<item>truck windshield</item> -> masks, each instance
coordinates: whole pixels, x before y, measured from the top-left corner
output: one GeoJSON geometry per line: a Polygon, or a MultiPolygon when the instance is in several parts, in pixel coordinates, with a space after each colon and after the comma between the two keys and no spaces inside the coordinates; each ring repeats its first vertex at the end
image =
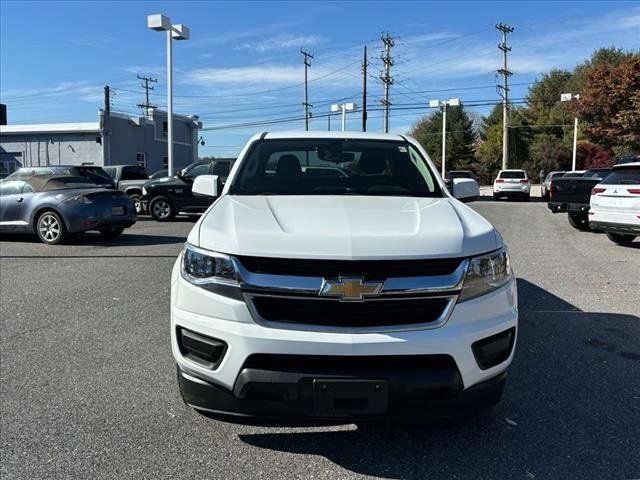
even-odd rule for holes
{"type": "Polygon", "coordinates": [[[442,192],[431,169],[425,160],[413,146],[404,142],[364,140],[302,139],[262,140],[257,143],[243,162],[231,186],[231,193],[239,195],[344,195],[442,197],[442,192]]]}

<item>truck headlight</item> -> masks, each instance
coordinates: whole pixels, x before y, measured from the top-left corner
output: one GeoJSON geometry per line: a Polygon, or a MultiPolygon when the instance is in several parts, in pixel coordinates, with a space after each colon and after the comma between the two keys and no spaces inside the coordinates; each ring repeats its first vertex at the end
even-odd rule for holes
{"type": "Polygon", "coordinates": [[[232,258],[224,254],[202,249],[186,243],[182,253],[181,272],[183,278],[190,283],[222,295],[237,299],[241,299],[241,292],[236,268],[232,258]]]}
{"type": "Polygon", "coordinates": [[[491,253],[471,258],[467,270],[463,284],[462,290],[459,297],[459,301],[465,301],[486,294],[503,286],[511,280],[512,276],[511,266],[507,249],[505,247],[491,253]]]}

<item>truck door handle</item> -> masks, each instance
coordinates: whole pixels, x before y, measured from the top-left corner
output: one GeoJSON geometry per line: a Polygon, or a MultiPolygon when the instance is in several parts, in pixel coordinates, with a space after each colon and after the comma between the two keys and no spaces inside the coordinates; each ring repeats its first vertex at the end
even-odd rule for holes
{"type": "Polygon", "coordinates": [[[18,197],[16,201],[19,203],[23,201],[23,197],[18,197]]]}

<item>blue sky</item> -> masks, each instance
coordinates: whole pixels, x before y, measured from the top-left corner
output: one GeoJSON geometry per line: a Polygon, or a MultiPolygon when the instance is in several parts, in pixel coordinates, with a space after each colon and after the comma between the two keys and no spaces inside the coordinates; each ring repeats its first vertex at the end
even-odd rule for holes
{"type": "MultiPolygon", "coordinates": [[[[0,102],[8,104],[9,123],[95,121],[103,98],[103,86],[108,83],[115,91],[112,109],[136,114],[144,95],[135,74],[148,74],[158,79],[151,102],[166,106],[165,37],[146,28],[146,15],[160,12],[191,28],[191,40],[174,43],[175,110],[179,113],[200,115],[205,128],[226,127],[201,132],[207,144],[199,150],[201,155],[233,155],[258,130],[302,129],[302,47],[315,53],[309,73],[309,100],[316,115],[327,114],[330,104],[341,100],[361,102],[361,58],[363,45],[367,45],[371,59],[369,82],[369,131],[382,130],[380,73],[381,32],[388,32],[396,38],[391,99],[396,109],[391,113],[391,131],[405,132],[425,113],[428,100],[458,97],[469,104],[497,101],[495,69],[500,67],[499,34],[493,26],[499,21],[516,27],[508,39],[513,48],[509,68],[514,71],[512,98],[524,98],[529,84],[539,75],[553,68],[570,68],[586,59],[595,48],[613,45],[629,49],[640,49],[640,7],[637,2],[408,2],[392,1],[364,2],[108,2],[16,2],[0,1],[0,102]],[[294,119],[265,127],[228,128],[233,125],[276,119],[294,119]]],[[[327,118],[312,118],[311,129],[327,129],[327,118]]],[[[492,106],[470,106],[472,113],[485,116],[492,106]]],[[[351,115],[347,128],[359,129],[359,114],[351,115]]],[[[339,118],[334,118],[332,128],[339,128],[339,118]]]]}

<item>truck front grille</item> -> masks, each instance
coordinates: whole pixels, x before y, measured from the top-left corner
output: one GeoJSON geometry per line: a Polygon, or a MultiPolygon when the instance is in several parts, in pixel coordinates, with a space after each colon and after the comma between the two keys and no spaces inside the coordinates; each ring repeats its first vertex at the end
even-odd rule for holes
{"type": "Polygon", "coordinates": [[[336,260],[292,259],[244,256],[238,256],[237,258],[247,270],[254,273],[280,275],[333,278],[355,274],[366,279],[381,279],[393,277],[411,277],[445,275],[453,273],[459,266],[463,259],[459,258],[432,259],[392,260],[336,260]]]}
{"type": "Polygon", "coordinates": [[[258,316],[265,321],[272,322],[333,327],[348,327],[355,328],[362,327],[397,326],[433,323],[442,319],[451,299],[442,297],[379,299],[372,299],[361,302],[343,302],[333,299],[321,299],[314,297],[251,296],[250,300],[258,316]]]}

